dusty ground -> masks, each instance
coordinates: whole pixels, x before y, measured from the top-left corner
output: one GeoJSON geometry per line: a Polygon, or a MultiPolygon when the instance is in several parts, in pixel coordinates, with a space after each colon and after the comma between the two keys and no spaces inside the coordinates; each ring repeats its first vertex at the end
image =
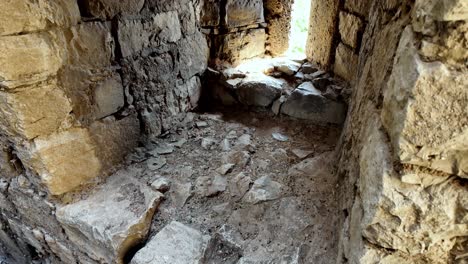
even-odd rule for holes
{"type": "Polygon", "coordinates": [[[150,238],[172,220],[179,221],[212,236],[216,234],[226,240],[217,247],[224,248],[210,263],[328,263],[335,259],[337,240],[335,216],[337,212],[335,198],[336,176],[332,174],[329,165],[336,142],[339,136],[339,128],[332,126],[319,126],[297,121],[271,117],[266,114],[246,114],[230,110],[228,115],[218,113],[194,114],[186,118],[184,127],[166,135],[152,146],[140,149],[138,153],[129,157],[130,169],[139,171],[137,176],[150,184],[161,179],[170,182],[170,189],[165,193],[166,199],[161,205],[153,220],[150,238]],[[257,179],[265,176],[264,184],[254,183],[257,179]],[[279,141],[273,137],[273,133],[281,133],[276,138],[288,141],[279,141]]]}

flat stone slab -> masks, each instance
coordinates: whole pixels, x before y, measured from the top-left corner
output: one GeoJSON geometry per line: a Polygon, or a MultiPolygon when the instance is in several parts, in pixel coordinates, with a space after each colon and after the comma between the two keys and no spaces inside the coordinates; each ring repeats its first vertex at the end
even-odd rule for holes
{"type": "Polygon", "coordinates": [[[286,88],[288,85],[286,81],[282,79],[278,79],[262,74],[253,74],[245,78],[241,83],[237,85],[236,90],[239,100],[243,104],[251,106],[256,106],[265,107],[269,106],[277,99],[281,96],[282,90],[286,88]]]}
{"type": "Polygon", "coordinates": [[[105,184],[87,198],[78,202],[59,208],[57,212],[57,218],[64,228],[70,240],[85,251],[92,258],[103,263],[122,263],[122,259],[128,249],[137,244],[146,237],[153,214],[163,197],[161,193],[154,191],[147,185],[139,182],[135,179],[135,172],[130,169],[122,170],[111,176],[105,184]]]}
{"type": "Polygon", "coordinates": [[[311,82],[305,82],[295,89],[291,95],[281,107],[281,112],[286,115],[296,118],[318,122],[340,124],[344,122],[346,115],[346,107],[344,103],[331,100],[323,96],[320,91],[315,88],[311,82]]]}
{"type": "Polygon", "coordinates": [[[147,264],[151,263],[160,264],[166,263],[175,264],[198,264],[203,257],[206,248],[210,239],[210,237],[203,234],[199,231],[176,221],[174,221],[166,226],[149,241],[147,245],[137,252],[131,262],[133,264],[147,264]]]}

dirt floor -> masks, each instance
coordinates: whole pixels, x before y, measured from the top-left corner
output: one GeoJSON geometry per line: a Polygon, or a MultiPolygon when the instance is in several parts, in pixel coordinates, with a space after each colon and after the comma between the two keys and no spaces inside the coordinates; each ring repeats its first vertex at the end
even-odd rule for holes
{"type": "Polygon", "coordinates": [[[143,148],[128,159],[129,169],[138,171],[137,176],[155,188],[165,191],[165,199],[153,219],[150,238],[170,222],[175,220],[195,228],[208,235],[220,237],[217,256],[212,257],[209,263],[331,263],[337,253],[336,215],[338,211],[335,200],[336,178],[330,167],[334,148],[339,136],[340,128],[335,126],[319,126],[297,121],[273,117],[269,114],[240,112],[230,110],[219,113],[190,114],[184,121],[183,127],[166,135],[153,145],[143,148]]]}

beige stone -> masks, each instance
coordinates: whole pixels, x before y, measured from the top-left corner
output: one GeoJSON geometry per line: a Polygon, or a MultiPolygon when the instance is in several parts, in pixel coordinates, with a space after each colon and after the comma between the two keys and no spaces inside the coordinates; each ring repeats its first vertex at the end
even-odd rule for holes
{"type": "Polygon", "coordinates": [[[0,127],[11,134],[15,135],[19,135],[26,139],[32,139],[39,136],[52,134],[63,126],[67,126],[72,119],[70,115],[72,108],[69,100],[62,90],[57,85],[55,80],[48,83],[42,83],[15,90],[15,92],[0,92],[0,127]]]}
{"type": "Polygon", "coordinates": [[[80,14],[77,1],[73,0],[59,0],[55,1],[43,0],[2,0],[0,4],[0,36],[44,30],[45,29],[52,26],[63,27],[74,25],[80,21],[80,14]]]}
{"type": "Polygon", "coordinates": [[[346,9],[352,12],[357,13],[367,18],[369,14],[370,9],[372,2],[371,0],[346,0],[345,3],[345,9],[346,9]]]}
{"type": "Polygon", "coordinates": [[[230,62],[234,65],[237,65],[249,59],[257,57],[263,56],[265,52],[265,44],[267,36],[264,29],[252,29],[252,30],[236,33],[225,35],[220,35],[219,38],[221,49],[217,55],[217,57],[230,62]]]}
{"type": "Polygon", "coordinates": [[[383,122],[390,136],[395,150],[395,154],[401,162],[428,167],[468,178],[468,115],[468,85],[467,72],[451,70],[439,62],[425,62],[421,60],[414,45],[414,37],[410,27],[404,30],[395,59],[395,64],[385,92],[382,115],[383,122]]]}
{"type": "Polygon", "coordinates": [[[341,40],[346,44],[354,49],[358,48],[358,44],[360,35],[359,35],[363,28],[363,23],[360,18],[348,13],[342,11],[339,15],[339,31],[341,36],[341,40]]]}
{"type": "Polygon", "coordinates": [[[127,251],[144,240],[149,230],[153,215],[163,197],[161,193],[152,190],[149,186],[136,180],[137,175],[134,170],[120,170],[110,177],[106,183],[101,186],[85,199],[62,207],[57,210],[57,218],[64,228],[70,240],[88,254],[91,258],[100,263],[123,263],[123,257],[127,251]]]}
{"type": "Polygon", "coordinates": [[[239,27],[257,23],[261,23],[264,22],[263,1],[261,0],[227,0],[226,5],[226,15],[225,22],[228,27],[239,27]]]}
{"type": "Polygon", "coordinates": [[[442,21],[449,21],[464,20],[468,19],[468,2],[465,0],[417,0],[415,6],[415,16],[429,16],[437,20],[442,21]]]}
{"type": "Polygon", "coordinates": [[[123,107],[125,102],[124,99],[124,90],[121,79],[119,75],[115,75],[99,84],[95,89],[94,99],[96,106],[95,116],[99,119],[113,114],[123,107]]]}
{"type": "Polygon", "coordinates": [[[354,79],[357,67],[358,61],[358,57],[352,49],[341,43],[340,43],[336,51],[334,67],[334,72],[341,77],[350,82],[354,79]]]}
{"type": "Polygon", "coordinates": [[[333,38],[337,28],[335,27],[338,14],[339,0],[325,0],[323,1],[312,1],[311,14],[310,19],[309,32],[306,50],[306,54],[308,59],[317,63],[324,68],[329,68],[330,66],[331,57],[333,46],[333,38]]]}
{"type": "Polygon", "coordinates": [[[45,80],[51,76],[54,76],[66,60],[65,45],[65,39],[63,35],[56,31],[51,32],[47,32],[22,35],[1,37],[0,40],[0,86],[9,89],[22,85],[26,85],[45,80]]]}
{"type": "Polygon", "coordinates": [[[118,14],[128,15],[137,14],[143,7],[145,0],[85,0],[82,1],[83,5],[88,13],[94,17],[105,19],[111,19],[118,14]]]}

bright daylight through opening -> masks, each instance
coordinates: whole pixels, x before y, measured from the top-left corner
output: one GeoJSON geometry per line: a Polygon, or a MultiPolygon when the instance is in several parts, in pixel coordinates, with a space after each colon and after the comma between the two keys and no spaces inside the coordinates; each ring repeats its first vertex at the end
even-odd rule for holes
{"type": "Polygon", "coordinates": [[[291,16],[291,26],[289,38],[289,47],[285,55],[289,57],[296,57],[305,58],[305,49],[308,35],[308,31],[310,15],[311,0],[295,0],[293,4],[291,16]]]}

